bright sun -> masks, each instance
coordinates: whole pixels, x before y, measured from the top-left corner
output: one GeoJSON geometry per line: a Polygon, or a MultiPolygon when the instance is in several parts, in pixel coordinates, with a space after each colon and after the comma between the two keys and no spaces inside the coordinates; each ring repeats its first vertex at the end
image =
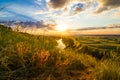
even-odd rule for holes
{"type": "Polygon", "coordinates": [[[60,24],[56,26],[56,30],[62,31],[66,31],[68,28],[69,27],[65,24],[60,24]]]}

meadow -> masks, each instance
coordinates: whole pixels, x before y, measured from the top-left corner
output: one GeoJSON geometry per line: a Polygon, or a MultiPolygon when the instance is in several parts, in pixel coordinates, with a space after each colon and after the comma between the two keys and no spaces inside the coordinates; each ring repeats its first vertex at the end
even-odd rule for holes
{"type": "Polygon", "coordinates": [[[12,31],[12,29],[8,27],[1,25],[0,26],[0,80],[120,80],[120,36],[69,36],[47,36],[33,35],[16,31],[12,31]],[[62,37],[63,42],[66,46],[66,48],[64,49],[60,49],[55,46],[59,45],[57,44],[57,40],[61,39],[62,37]]]}

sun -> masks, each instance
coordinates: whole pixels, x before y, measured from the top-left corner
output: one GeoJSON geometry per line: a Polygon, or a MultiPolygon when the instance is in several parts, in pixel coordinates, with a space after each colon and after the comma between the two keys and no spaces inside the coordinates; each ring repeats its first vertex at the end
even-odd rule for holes
{"type": "Polygon", "coordinates": [[[56,26],[56,30],[62,31],[62,32],[67,30],[68,28],[69,27],[65,24],[60,24],[56,26]]]}

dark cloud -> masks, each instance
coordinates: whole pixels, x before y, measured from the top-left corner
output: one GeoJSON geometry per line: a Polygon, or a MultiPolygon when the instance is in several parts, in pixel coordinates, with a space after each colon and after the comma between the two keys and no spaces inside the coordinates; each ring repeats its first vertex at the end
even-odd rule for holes
{"type": "Polygon", "coordinates": [[[103,5],[103,6],[107,6],[116,7],[120,6],[120,0],[100,0],[103,5]]]}
{"type": "Polygon", "coordinates": [[[95,11],[96,14],[106,11],[111,10],[111,9],[120,7],[120,0],[99,0],[100,6],[96,12],[95,11]]]}
{"type": "Polygon", "coordinates": [[[70,0],[50,0],[48,3],[49,6],[55,9],[64,7],[69,1],[70,0]]]}

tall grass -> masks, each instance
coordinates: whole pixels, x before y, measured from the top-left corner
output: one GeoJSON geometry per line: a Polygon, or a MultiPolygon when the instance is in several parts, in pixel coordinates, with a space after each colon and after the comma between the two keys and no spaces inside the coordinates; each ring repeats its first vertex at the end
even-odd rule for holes
{"type": "Polygon", "coordinates": [[[105,61],[100,61],[100,62],[97,66],[95,70],[95,74],[97,75],[95,75],[97,80],[119,80],[120,78],[120,62],[119,64],[120,58],[119,61],[117,57],[117,59],[110,58],[112,59],[103,60],[105,61]]]}
{"type": "MultiPolygon", "coordinates": [[[[57,42],[55,41],[60,37],[48,36],[37,36],[24,33],[16,32],[12,31],[11,28],[10,28],[0,25],[0,80],[119,80],[120,78],[120,65],[119,60],[120,62],[120,57],[118,53],[119,46],[115,43],[118,47],[116,51],[111,49],[111,51],[98,47],[100,46],[95,47],[88,45],[94,43],[94,40],[96,44],[103,44],[101,41],[102,37],[93,38],[89,37],[63,37],[63,41],[66,45],[66,48],[63,50],[58,49],[56,46],[57,46],[57,42]],[[90,39],[89,43],[88,39],[90,39]]],[[[104,39],[108,40],[105,38],[104,38],[104,39]]],[[[116,40],[119,41],[119,39],[116,40]]]]}

